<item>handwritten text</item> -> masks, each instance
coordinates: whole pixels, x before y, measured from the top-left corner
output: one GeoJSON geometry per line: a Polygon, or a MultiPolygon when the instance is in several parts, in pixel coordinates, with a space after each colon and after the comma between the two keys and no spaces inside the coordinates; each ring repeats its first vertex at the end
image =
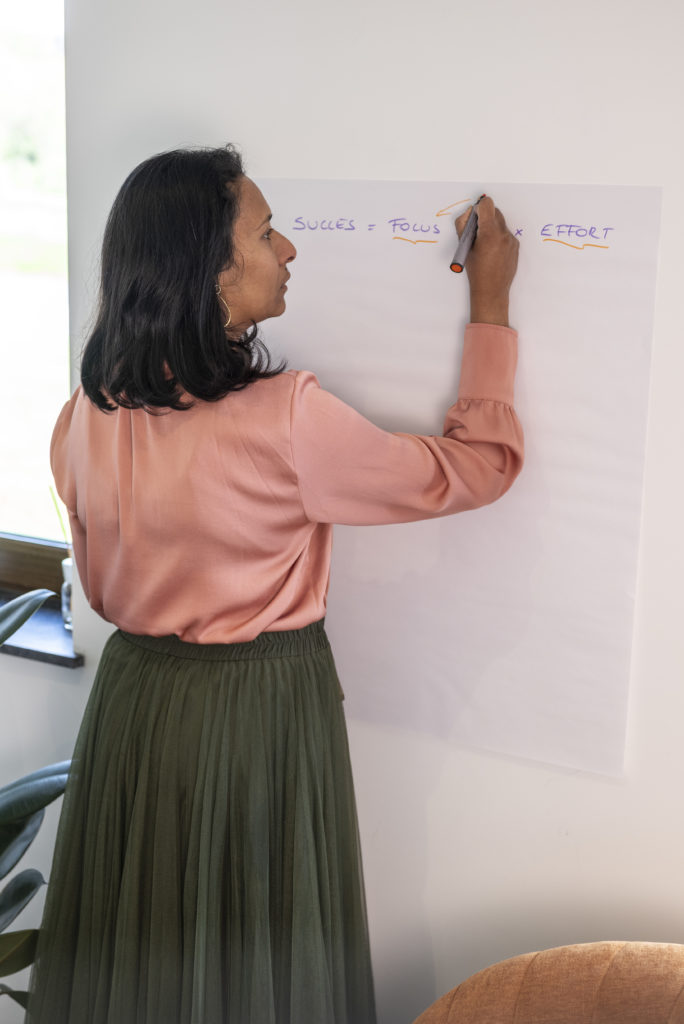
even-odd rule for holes
{"type": "Polygon", "coordinates": [[[413,223],[403,218],[394,218],[388,221],[393,232],[400,232],[404,234],[413,233],[413,234],[422,233],[426,233],[441,234],[439,226],[433,223],[427,225],[420,223],[413,223]]]}
{"type": "Polygon", "coordinates": [[[606,227],[600,228],[593,226],[588,227],[571,223],[561,224],[547,223],[541,230],[541,236],[545,238],[559,238],[563,237],[590,238],[599,241],[604,241],[608,238],[608,233],[615,229],[611,227],[606,227]]]}
{"type": "Polygon", "coordinates": [[[297,217],[294,219],[293,230],[300,231],[306,230],[315,231],[320,229],[322,231],[356,231],[355,221],[351,218],[323,219],[320,220],[316,219],[309,220],[302,217],[297,217]]]}

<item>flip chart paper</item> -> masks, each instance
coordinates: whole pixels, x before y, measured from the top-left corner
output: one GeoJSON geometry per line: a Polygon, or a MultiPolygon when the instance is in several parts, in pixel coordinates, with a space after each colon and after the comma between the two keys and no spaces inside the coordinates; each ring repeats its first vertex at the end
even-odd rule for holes
{"type": "Polygon", "coordinates": [[[457,240],[452,220],[483,192],[492,195],[520,243],[519,268],[512,295],[511,321],[521,335],[516,407],[526,433],[526,465],[511,491],[493,506],[436,521],[371,528],[337,527],[327,624],[351,715],[428,731],[457,743],[596,772],[618,774],[622,767],[637,561],[661,190],[645,187],[416,182],[267,180],[259,183],[274,213],[274,223],[298,248],[284,317],[262,325],[265,343],[291,367],[314,370],[322,384],[386,430],[440,434],[445,411],[455,397],[463,329],[468,317],[468,280],[448,269],[457,240]]]}

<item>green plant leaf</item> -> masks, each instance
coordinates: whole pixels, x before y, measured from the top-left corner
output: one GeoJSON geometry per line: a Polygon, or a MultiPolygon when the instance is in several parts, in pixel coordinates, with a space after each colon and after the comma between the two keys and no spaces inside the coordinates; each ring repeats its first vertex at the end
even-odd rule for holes
{"type": "Polygon", "coordinates": [[[0,646],[28,620],[42,605],[48,597],[54,596],[54,591],[42,589],[26,593],[6,603],[0,607],[0,646]]]}
{"type": "Polygon", "coordinates": [[[0,893],[0,933],[4,930],[24,908],[40,888],[45,884],[45,880],[40,872],[34,869],[26,869],[14,877],[0,893]]]}
{"type": "Polygon", "coordinates": [[[46,806],[60,796],[65,789],[71,764],[69,760],[36,771],[15,781],[0,789],[0,826],[27,818],[41,808],[46,806]]]}
{"type": "Polygon", "coordinates": [[[46,811],[42,808],[26,818],[5,824],[0,823],[0,879],[4,878],[16,865],[31,844],[41,825],[46,811]]]}
{"type": "Polygon", "coordinates": [[[13,974],[31,965],[35,958],[38,935],[38,929],[29,929],[0,935],[0,977],[13,974]]]}
{"type": "Polygon", "coordinates": [[[27,1008],[28,1002],[28,991],[19,991],[11,989],[10,987],[4,984],[0,984],[0,994],[6,994],[9,996],[25,1009],[27,1008]]]}

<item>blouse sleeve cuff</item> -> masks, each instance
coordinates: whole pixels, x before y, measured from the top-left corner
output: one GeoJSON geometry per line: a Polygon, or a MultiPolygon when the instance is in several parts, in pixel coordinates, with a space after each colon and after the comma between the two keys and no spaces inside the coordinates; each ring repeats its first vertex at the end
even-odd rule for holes
{"type": "Polygon", "coordinates": [[[494,401],[512,405],[514,398],[514,380],[517,361],[517,331],[503,326],[474,323],[466,326],[458,395],[458,399],[474,399],[494,401]]]}

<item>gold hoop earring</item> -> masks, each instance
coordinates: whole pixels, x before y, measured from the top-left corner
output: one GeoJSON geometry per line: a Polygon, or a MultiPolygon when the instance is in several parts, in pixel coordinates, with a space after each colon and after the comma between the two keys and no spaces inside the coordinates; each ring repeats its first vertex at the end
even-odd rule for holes
{"type": "Polygon", "coordinates": [[[230,326],[232,319],[232,314],[230,309],[227,303],[223,297],[221,293],[221,287],[217,282],[215,289],[217,296],[226,308],[228,314],[228,318],[224,325],[224,329],[230,326]]]}

